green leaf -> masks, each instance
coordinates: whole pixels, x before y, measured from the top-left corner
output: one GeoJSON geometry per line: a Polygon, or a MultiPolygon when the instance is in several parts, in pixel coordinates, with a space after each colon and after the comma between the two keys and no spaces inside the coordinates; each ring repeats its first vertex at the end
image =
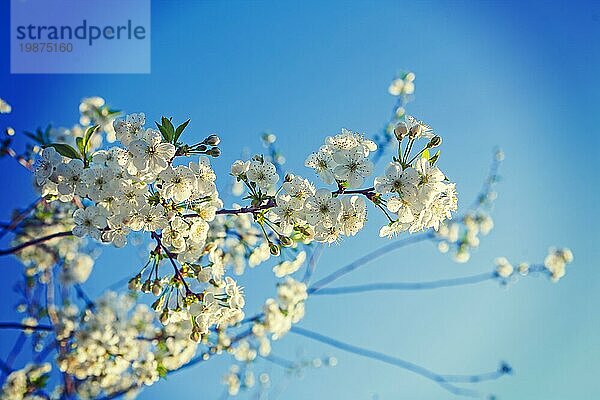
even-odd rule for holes
{"type": "Polygon", "coordinates": [[[156,125],[160,131],[162,136],[165,141],[170,143],[173,142],[173,137],[174,139],[175,133],[174,128],[170,120],[165,117],[161,117],[161,123],[155,122],[156,125]]]}
{"type": "Polygon", "coordinates": [[[99,128],[98,124],[93,126],[89,127],[86,131],[84,135],[83,142],[83,150],[81,151],[81,155],[85,157],[87,152],[89,148],[89,143],[92,136],[99,128]]]}
{"type": "Polygon", "coordinates": [[[162,124],[167,130],[167,132],[171,134],[174,133],[174,129],[175,129],[171,122],[170,118],[162,117],[161,120],[162,120],[162,124]]]}
{"type": "Polygon", "coordinates": [[[85,155],[85,150],[84,139],[81,137],[77,137],[76,140],[76,144],[79,151],[81,155],[85,155]]]}
{"type": "Polygon", "coordinates": [[[169,137],[167,132],[163,126],[157,122],[155,120],[155,123],[160,132],[162,136],[165,141],[170,142],[169,137]]]}
{"type": "Polygon", "coordinates": [[[60,143],[52,143],[54,144],[50,144],[46,147],[52,147],[60,154],[66,157],[73,159],[81,159],[81,157],[79,153],[74,148],[69,145],[60,143]]]}
{"type": "Polygon", "coordinates": [[[421,157],[426,159],[429,160],[430,156],[429,149],[425,149],[422,154],[421,157]]]}
{"type": "Polygon", "coordinates": [[[179,138],[189,123],[190,121],[190,119],[189,119],[177,127],[175,131],[174,142],[177,142],[179,138]]]}
{"type": "Polygon", "coordinates": [[[99,125],[96,125],[89,127],[86,131],[84,135],[84,142],[87,146],[87,143],[89,143],[89,141],[92,135],[99,129],[99,125]]]}
{"type": "Polygon", "coordinates": [[[175,129],[170,120],[170,119],[167,118],[163,116],[161,119],[161,124],[162,126],[161,133],[163,133],[163,136],[167,142],[173,142],[173,141],[175,134],[175,129]]]}

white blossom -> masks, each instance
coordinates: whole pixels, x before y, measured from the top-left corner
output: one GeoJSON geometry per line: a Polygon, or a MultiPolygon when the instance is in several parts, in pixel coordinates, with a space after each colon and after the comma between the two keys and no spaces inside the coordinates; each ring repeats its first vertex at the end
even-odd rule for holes
{"type": "Polygon", "coordinates": [[[509,277],[513,274],[514,268],[508,261],[505,257],[500,257],[495,260],[496,266],[496,272],[500,277],[505,278],[505,279],[509,277]]]}
{"type": "Polygon", "coordinates": [[[52,147],[47,147],[42,151],[40,159],[34,173],[36,179],[37,185],[44,185],[49,178],[53,175],[56,169],[62,162],[62,156],[52,147]]]}
{"type": "Polygon", "coordinates": [[[565,275],[566,271],[566,265],[573,261],[573,255],[570,249],[566,248],[560,249],[551,248],[547,256],[544,261],[544,266],[549,272],[553,281],[557,281],[565,275]]]}
{"type": "Polygon", "coordinates": [[[73,229],[73,234],[80,237],[89,236],[95,239],[99,240],[101,235],[101,230],[107,227],[107,218],[104,210],[96,206],[90,206],[83,209],[77,209],[73,215],[73,219],[76,226],[73,229]]]}
{"type": "Polygon", "coordinates": [[[266,189],[270,186],[278,182],[279,177],[276,171],[276,167],[272,163],[267,161],[253,160],[250,164],[247,172],[247,176],[250,181],[255,183],[261,189],[266,189]]]}
{"type": "Polygon", "coordinates": [[[364,183],[364,178],[370,176],[373,171],[373,163],[365,157],[361,148],[356,148],[351,150],[341,150],[335,153],[334,154],[334,159],[338,164],[334,170],[334,175],[338,180],[347,182],[349,188],[358,188],[364,183]]]}
{"type": "Polygon", "coordinates": [[[152,173],[159,173],[167,167],[168,163],[175,155],[175,148],[172,144],[162,142],[162,137],[159,131],[152,129],[147,129],[142,138],[131,142],[128,147],[132,155],[132,161],[135,167],[141,171],[148,170],[152,173]]]}

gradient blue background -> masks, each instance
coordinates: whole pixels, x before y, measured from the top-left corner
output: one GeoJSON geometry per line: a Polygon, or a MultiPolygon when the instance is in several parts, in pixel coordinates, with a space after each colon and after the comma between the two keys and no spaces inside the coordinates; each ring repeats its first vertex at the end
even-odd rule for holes
{"type": "MultiPolygon", "coordinates": [[[[556,285],[542,279],[524,279],[505,290],[492,283],[446,290],[312,298],[308,303],[304,327],[419,363],[442,373],[469,373],[493,369],[501,359],[513,364],[516,375],[479,386],[506,399],[590,399],[600,397],[600,346],[598,242],[598,179],[597,175],[600,71],[600,7],[598,2],[345,2],[321,4],[314,2],[170,2],[152,2],[152,73],[148,75],[9,75],[7,1],[0,6],[1,43],[0,96],[13,104],[13,113],[2,117],[2,125],[10,124],[20,131],[51,123],[68,126],[77,121],[79,99],[97,94],[125,112],[143,111],[152,119],[172,114],[177,121],[192,117],[190,140],[216,131],[222,136],[224,156],[214,163],[222,174],[244,146],[260,152],[259,133],[267,128],[276,133],[288,159],[287,168],[314,176],[301,165],[306,155],[342,126],[372,134],[383,126],[393,101],[385,89],[398,68],[416,71],[417,96],[408,111],[430,122],[444,138],[442,168],[458,185],[461,205],[469,205],[480,187],[495,144],[507,152],[495,212],[496,227],[467,265],[455,264],[428,242],[389,256],[344,279],[345,284],[374,281],[420,280],[456,276],[491,270],[494,257],[504,255],[515,261],[541,261],[550,245],[570,246],[576,257],[565,278],[556,285]]],[[[281,398],[416,399],[444,399],[453,397],[431,382],[409,372],[344,353],[291,334],[274,346],[274,354],[293,358],[298,350],[314,357],[332,353],[340,359],[337,368],[307,371],[304,380],[292,379],[281,398]]],[[[177,396],[217,398],[224,390],[217,382],[228,364],[222,359],[181,372],[141,393],[140,399],[172,398],[177,396]]],[[[331,248],[321,260],[316,276],[321,276],[386,241],[375,238],[380,219],[374,212],[368,229],[338,247],[331,248]]],[[[28,172],[6,159],[2,163],[0,218],[7,221],[11,209],[34,200],[28,172]]],[[[137,258],[107,248],[85,287],[93,295],[137,267],[137,258]]],[[[270,268],[255,269],[241,279],[249,295],[249,311],[273,293],[270,268]]],[[[12,259],[2,259],[0,320],[15,320],[10,288],[21,267],[12,259]]],[[[0,354],[5,355],[15,332],[0,332],[0,354]]]]}

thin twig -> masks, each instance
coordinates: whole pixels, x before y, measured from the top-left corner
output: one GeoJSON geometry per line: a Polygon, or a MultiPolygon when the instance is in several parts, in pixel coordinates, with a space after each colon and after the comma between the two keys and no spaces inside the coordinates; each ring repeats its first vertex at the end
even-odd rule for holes
{"type": "Polygon", "coordinates": [[[475,284],[486,281],[495,279],[499,276],[494,272],[467,276],[463,277],[422,282],[387,282],[358,285],[327,288],[322,288],[314,292],[315,295],[332,295],[358,293],[373,291],[406,290],[428,290],[449,287],[475,284]]]}
{"type": "Polygon", "coordinates": [[[16,358],[21,351],[25,342],[27,338],[27,334],[26,336],[22,331],[19,335],[7,357],[6,361],[6,365],[10,368],[12,368],[12,366],[16,358]]]}
{"type": "Polygon", "coordinates": [[[21,330],[44,331],[53,331],[53,327],[49,325],[32,325],[15,322],[0,322],[0,329],[14,329],[21,330]]]}
{"type": "Polygon", "coordinates": [[[469,389],[458,387],[448,382],[443,375],[438,374],[426,368],[408,361],[382,353],[353,345],[340,341],[313,331],[308,330],[294,325],[290,331],[337,348],[341,350],[386,363],[409,371],[422,376],[435,382],[446,390],[456,395],[472,397],[482,397],[479,392],[469,389]]]}
{"type": "Polygon", "coordinates": [[[76,291],[78,297],[83,300],[86,304],[87,308],[92,310],[96,307],[94,303],[91,299],[85,292],[81,286],[80,284],[76,284],[74,285],[73,285],[76,291]]]}

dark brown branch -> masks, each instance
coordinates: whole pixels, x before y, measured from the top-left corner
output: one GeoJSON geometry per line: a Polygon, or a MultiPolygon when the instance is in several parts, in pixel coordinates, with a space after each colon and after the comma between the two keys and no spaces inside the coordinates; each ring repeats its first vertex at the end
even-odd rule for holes
{"type": "Polygon", "coordinates": [[[53,327],[49,325],[30,325],[21,323],[13,322],[0,322],[0,329],[15,329],[22,330],[45,331],[53,331],[53,327]]]}
{"type": "Polygon", "coordinates": [[[73,235],[72,231],[63,231],[65,232],[60,232],[49,235],[32,240],[31,241],[22,243],[14,247],[6,249],[0,249],[0,256],[4,255],[13,254],[25,248],[39,244],[60,237],[72,236],[73,235]]]}

